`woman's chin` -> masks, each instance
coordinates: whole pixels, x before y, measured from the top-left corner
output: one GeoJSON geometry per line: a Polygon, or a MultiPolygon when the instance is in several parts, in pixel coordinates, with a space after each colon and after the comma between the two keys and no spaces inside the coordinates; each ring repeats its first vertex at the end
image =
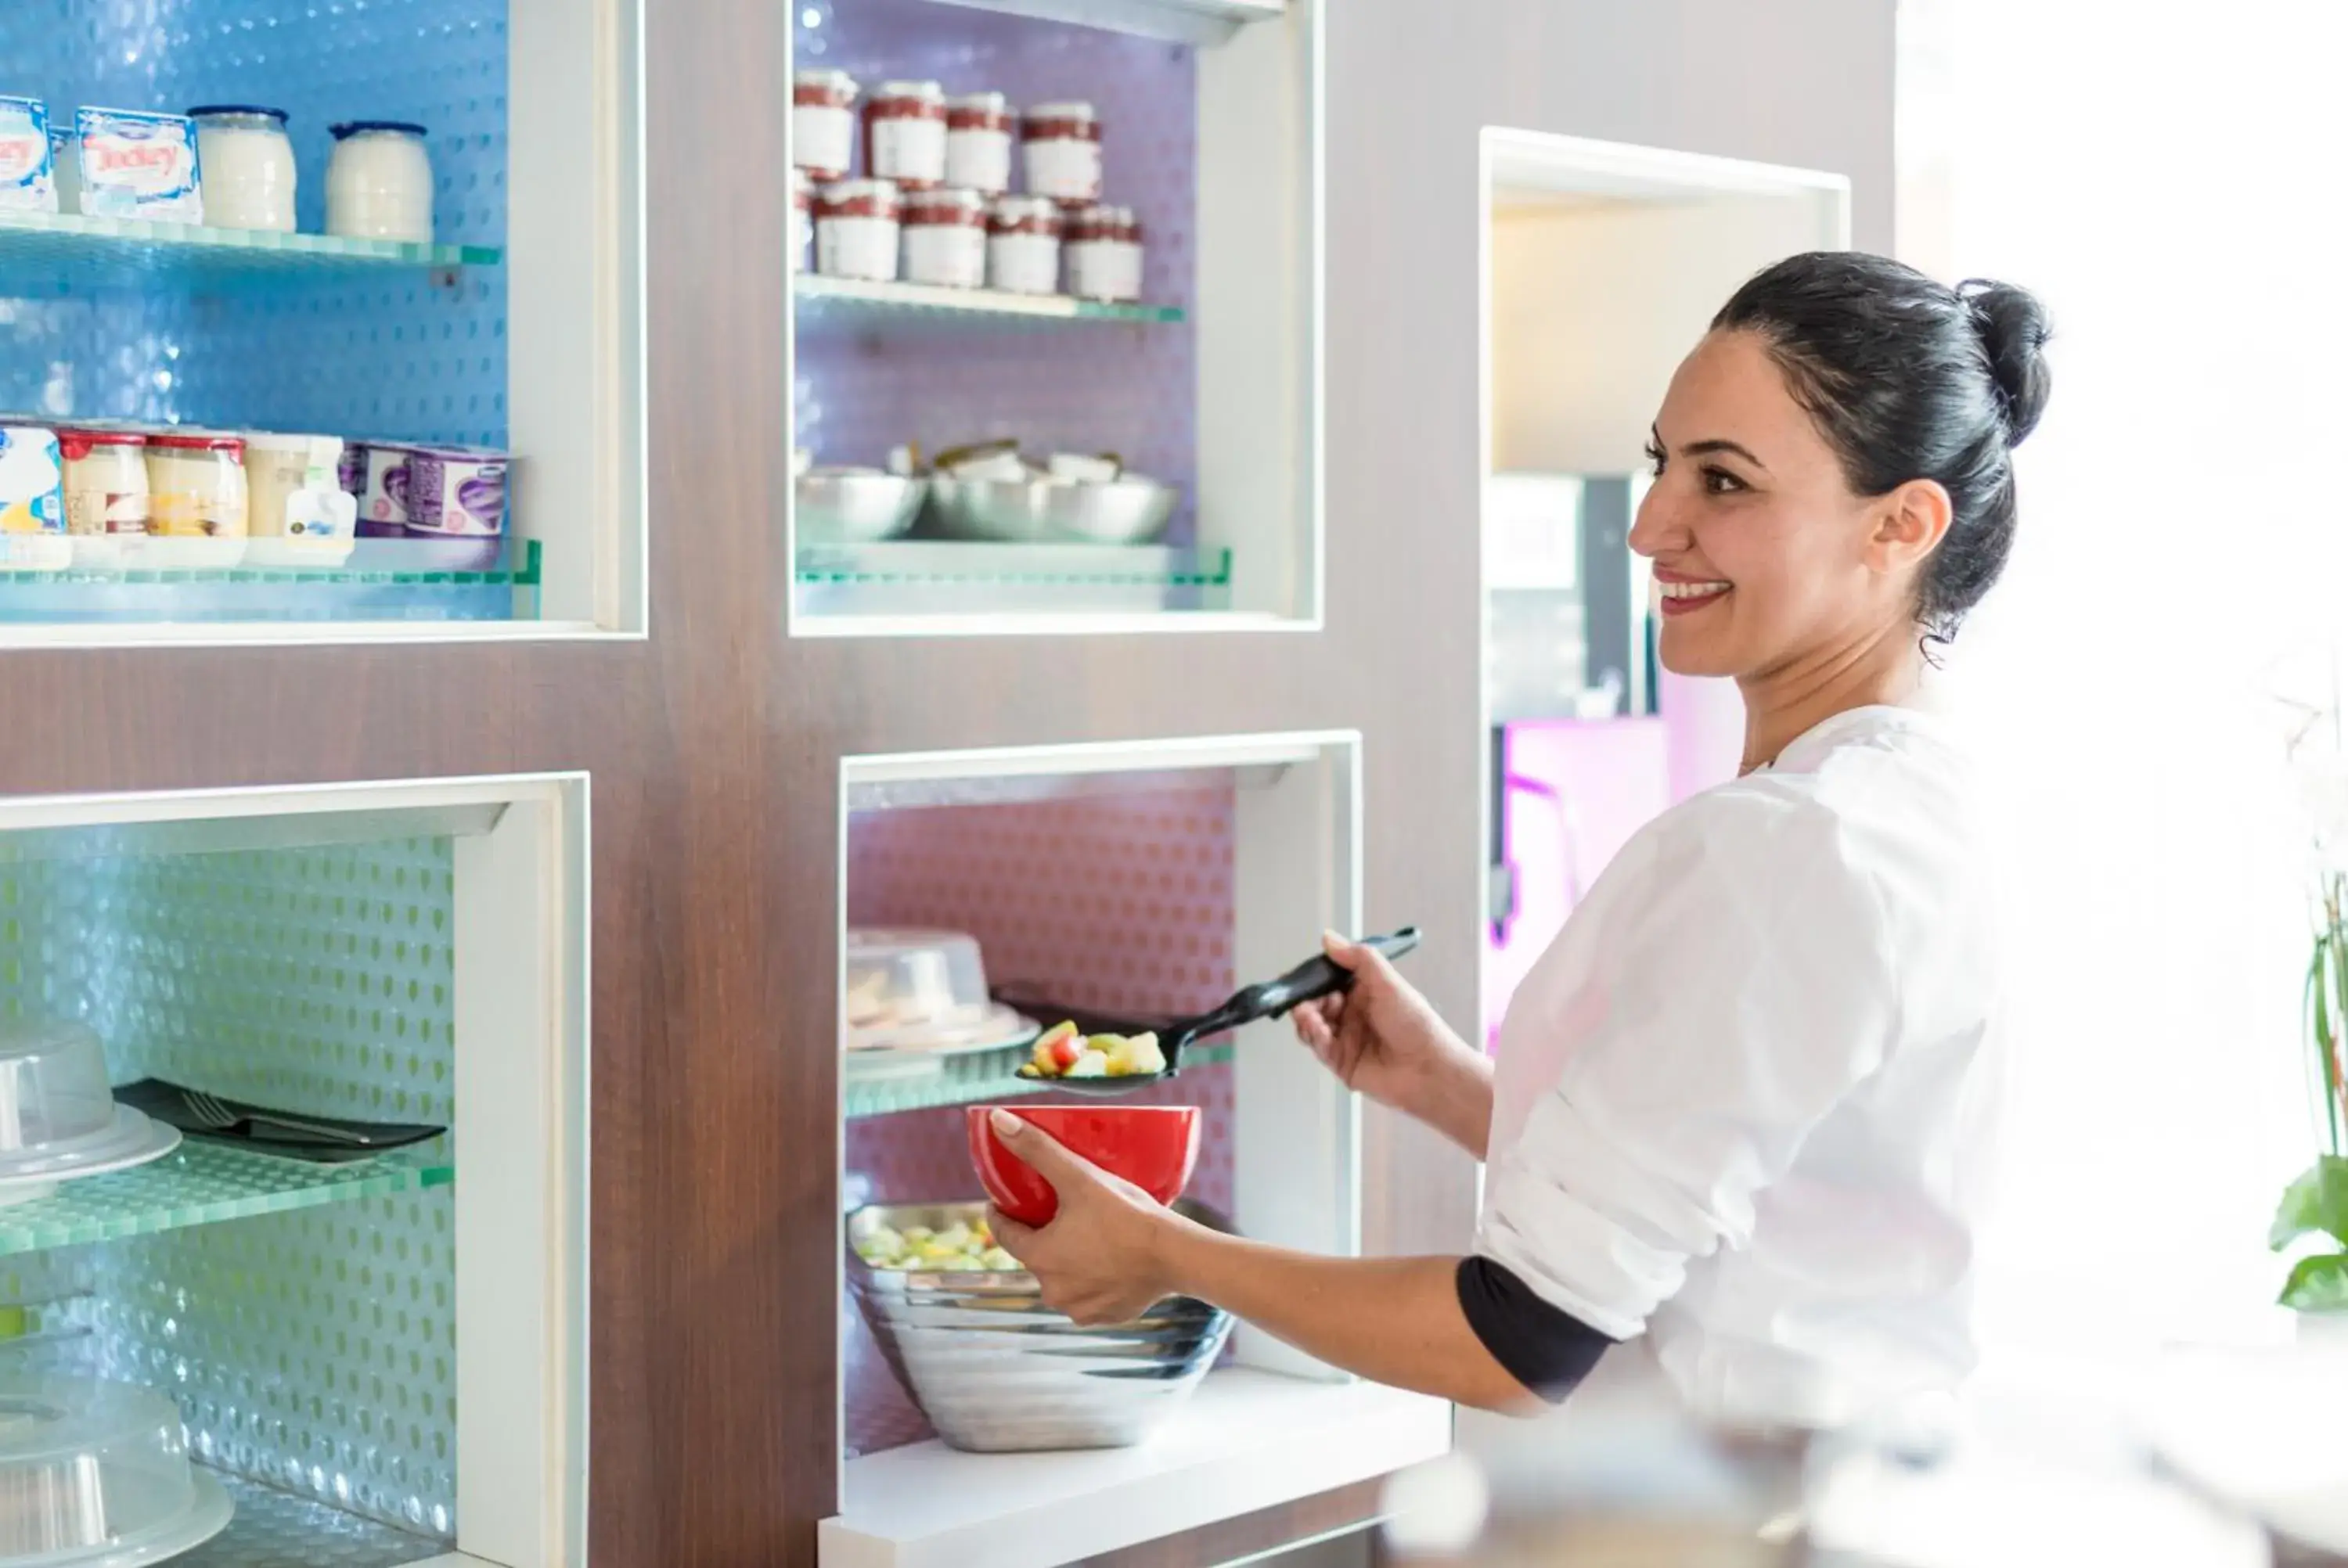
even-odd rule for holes
{"type": "Polygon", "coordinates": [[[1716,640],[1707,639],[1666,620],[1658,630],[1657,661],[1671,674],[1689,678],[1715,678],[1735,674],[1735,662],[1725,656],[1726,651],[1717,645],[1716,640]]]}

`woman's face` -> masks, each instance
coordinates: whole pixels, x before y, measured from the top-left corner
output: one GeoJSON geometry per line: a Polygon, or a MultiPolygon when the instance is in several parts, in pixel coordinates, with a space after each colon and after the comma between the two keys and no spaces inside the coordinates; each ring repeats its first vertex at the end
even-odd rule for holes
{"type": "Polygon", "coordinates": [[[1910,628],[1918,553],[1898,545],[1900,497],[1862,497],[1851,493],[1833,449],[1791,394],[1761,338],[1749,332],[1708,334],[1675,373],[1655,424],[1650,455],[1658,470],[1630,537],[1631,547],[1652,560],[1660,596],[1659,658],[1667,669],[1684,675],[1754,678],[1873,643],[1888,630],[1910,628]]]}

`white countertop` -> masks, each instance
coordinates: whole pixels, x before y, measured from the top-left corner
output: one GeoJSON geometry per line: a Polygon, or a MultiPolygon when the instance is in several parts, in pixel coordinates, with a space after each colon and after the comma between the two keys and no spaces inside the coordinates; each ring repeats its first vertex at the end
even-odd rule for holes
{"type": "Polygon", "coordinates": [[[1447,1452],[1451,1443],[1451,1408],[1445,1402],[1365,1383],[1321,1383],[1241,1368],[1212,1373],[1184,1409],[1150,1441],[1135,1449],[996,1455],[963,1454],[933,1441],[859,1458],[843,1465],[839,1514],[819,1526],[820,1568],[1040,1568],[1129,1546],[1377,1477],[1447,1452]]]}

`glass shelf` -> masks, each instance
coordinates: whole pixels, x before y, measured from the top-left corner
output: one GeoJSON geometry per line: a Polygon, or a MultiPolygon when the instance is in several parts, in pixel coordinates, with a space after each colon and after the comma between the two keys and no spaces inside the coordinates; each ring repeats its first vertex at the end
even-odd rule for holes
{"type": "Polygon", "coordinates": [[[947,5],[1076,24],[1193,45],[1218,45],[1227,41],[1243,26],[1282,20],[1287,14],[1286,0],[944,0],[947,5]]]}
{"type": "Polygon", "coordinates": [[[316,1163],[256,1153],[223,1143],[190,1137],[173,1154],[147,1165],[117,1173],[66,1182],[47,1196],[0,1209],[0,1255],[136,1235],[427,1188],[453,1182],[455,1171],[442,1143],[424,1145],[425,1153],[397,1153],[338,1164],[316,1163]]]}
{"type": "Polygon", "coordinates": [[[452,1549],[434,1537],[407,1532],[308,1499],[214,1470],[211,1473],[228,1491],[235,1511],[229,1526],[211,1541],[171,1561],[174,1568],[396,1568],[438,1560],[452,1549]]]}
{"type": "Polygon", "coordinates": [[[333,568],[245,567],[209,570],[148,569],[0,572],[0,623],[128,623],[536,620],[542,576],[542,546],[534,538],[463,546],[399,539],[362,539],[345,563],[333,568]],[[486,561],[469,561],[485,547],[491,552],[486,561]]]}
{"type": "Polygon", "coordinates": [[[846,546],[805,546],[797,552],[798,609],[809,615],[1110,612],[1221,609],[1228,607],[1232,561],[1231,550],[1179,547],[915,541],[846,546]]]}
{"type": "Polygon", "coordinates": [[[1182,308],[1170,306],[1103,303],[1060,295],[1028,295],[985,290],[966,290],[899,282],[880,282],[801,273],[794,275],[794,292],[812,320],[860,323],[906,317],[949,321],[989,318],[1012,323],[1082,322],[1137,324],[1177,324],[1186,320],[1182,308]]]}
{"type": "Polygon", "coordinates": [[[92,283],[139,286],[162,279],[221,283],[414,269],[439,271],[494,265],[504,259],[500,249],[465,245],[424,245],[314,234],[248,231],[71,214],[0,211],[0,282],[13,289],[60,290],[92,283]]]}
{"type": "MultiPolygon", "coordinates": [[[[1019,1097],[1052,1091],[1051,1081],[1017,1077],[1017,1070],[1033,1052],[1029,1043],[996,1050],[976,1051],[956,1056],[927,1056],[911,1052],[849,1052],[843,1059],[842,1071],[845,1114],[850,1119],[1019,1097]]],[[[1181,1061],[1186,1070],[1231,1061],[1232,1042],[1227,1039],[1185,1049],[1181,1061]]]]}

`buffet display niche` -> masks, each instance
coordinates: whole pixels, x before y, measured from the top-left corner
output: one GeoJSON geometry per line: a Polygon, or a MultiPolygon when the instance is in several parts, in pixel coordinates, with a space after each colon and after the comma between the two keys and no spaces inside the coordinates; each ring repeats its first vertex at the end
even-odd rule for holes
{"type": "Polygon", "coordinates": [[[0,644],[532,637],[641,632],[644,516],[639,427],[633,0],[423,0],[326,7],[283,0],[58,0],[0,12],[0,644]]]}
{"type": "Polygon", "coordinates": [[[549,1568],[583,1561],[585,1430],[584,779],[550,777],[136,797],[13,797],[0,802],[0,1563],[47,1568],[479,1565],[549,1568]]]}
{"type": "Polygon", "coordinates": [[[983,1228],[988,1194],[1023,1214],[1053,1201],[984,1132],[984,1107],[1009,1105],[1208,1225],[1329,1254],[1360,1251],[1356,1102],[1275,1020],[1241,994],[1316,957],[1321,931],[1359,919],[1358,738],[1304,734],[852,759],[845,761],[840,1034],[843,1129],[839,1511],[819,1532],[824,1564],[1004,1564],[1076,1561],[1380,1476],[1448,1448],[1447,1405],[1344,1378],[1197,1300],[1168,1299],[1131,1324],[1084,1329],[1043,1307],[1034,1281],[983,1228]]]}
{"type": "Polygon", "coordinates": [[[1313,626],[1321,616],[1320,6],[1314,0],[813,0],[794,9],[790,118],[794,215],[786,263],[792,271],[793,633],[850,635],[1313,626]]]}

